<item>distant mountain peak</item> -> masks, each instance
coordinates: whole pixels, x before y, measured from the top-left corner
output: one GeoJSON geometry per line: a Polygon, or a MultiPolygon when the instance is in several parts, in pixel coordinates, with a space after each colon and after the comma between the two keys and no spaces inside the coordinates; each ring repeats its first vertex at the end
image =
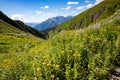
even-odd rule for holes
{"type": "Polygon", "coordinates": [[[24,23],[29,26],[34,27],[40,23],[35,22],[37,23],[33,22],[27,22],[29,23],[24,23]]]}
{"type": "Polygon", "coordinates": [[[39,30],[43,30],[51,28],[63,23],[67,21],[72,18],[74,17],[72,16],[66,16],[68,17],[60,16],[55,16],[57,17],[50,18],[45,21],[44,21],[34,27],[39,30]]]}

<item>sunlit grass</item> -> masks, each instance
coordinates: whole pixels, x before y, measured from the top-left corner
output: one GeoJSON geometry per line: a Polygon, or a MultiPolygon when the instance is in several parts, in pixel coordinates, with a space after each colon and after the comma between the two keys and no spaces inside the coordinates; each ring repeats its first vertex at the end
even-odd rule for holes
{"type": "Polygon", "coordinates": [[[38,39],[38,38],[31,36],[25,37],[23,36],[21,37],[13,35],[0,34],[0,80],[51,80],[89,80],[96,80],[105,79],[109,78],[106,76],[110,75],[110,71],[115,67],[115,63],[119,61],[120,59],[120,21],[118,20],[113,20],[111,23],[102,25],[98,28],[92,28],[79,30],[75,30],[63,31],[59,33],[56,32],[54,36],[51,32],[50,34],[50,38],[47,40],[38,39]]]}

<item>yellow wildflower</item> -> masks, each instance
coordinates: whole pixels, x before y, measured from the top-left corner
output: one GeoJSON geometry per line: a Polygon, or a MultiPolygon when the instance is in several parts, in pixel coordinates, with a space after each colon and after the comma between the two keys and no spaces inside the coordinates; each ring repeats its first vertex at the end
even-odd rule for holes
{"type": "Polygon", "coordinates": [[[74,57],[80,57],[80,54],[76,53],[78,54],[73,54],[74,57]]]}
{"type": "Polygon", "coordinates": [[[49,55],[47,55],[46,58],[46,60],[49,60],[49,55]]]}
{"type": "Polygon", "coordinates": [[[90,38],[93,39],[94,37],[94,35],[91,35],[90,38]]]}
{"type": "Polygon", "coordinates": [[[72,50],[69,50],[69,52],[72,52],[72,50]]]}
{"type": "Polygon", "coordinates": [[[82,48],[81,44],[80,47],[81,48],[82,48]]]}
{"type": "Polygon", "coordinates": [[[53,64],[53,67],[55,67],[55,64],[53,64]]]}
{"type": "Polygon", "coordinates": [[[96,38],[96,40],[100,40],[100,38],[96,38]]]}
{"type": "Polygon", "coordinates": [[[73,54],[73,56],[76,56],[76,54],[73,54]]]}
{"type": "Polygon", "coordinates": [[[88,64],[88,68],[91,68],[91,64],[88,64]]]}
{"type": "Polygon", "coordinates": [[[76,55],[79,57],[82,55],[78,54],[76,55]]]}
{"type": "Polygon", "coordinates": [[[44,65],[47,63],[45,62],[41,63],[44,65]]]}
{"type": "Polygon", "coordinates": [[[53,80],[55,77],[55,75],[52,74],[51,77],[53,80]]]}
{"type": "Polygon", "coordinates": [[[9,59],[5,59],[7,60],[4,60],[2,65],[4,68],[8,68],[12,65],[12,61],[9,59]]]}
{"type": "Polygon", "coordinates": [[[57,68],[60,66],[58,65],[54,66],[57,68]]]}
{"type": "Polygon", "coordinates": [[[87,33],[84,33],[84,38],[88,37],[87,36],[87,33]]]}
{"type": "Polygon", "coordinates": [[[101,33],[105,33],[106,31],[104,28],[100,28],[100,31],[101,33]]]}
{"type": "Polygon", "coordinates": [[[91,43],[93,43],[93,40],[91,40],[91,43]]]}
{"type": "Polygon", "coordinates": [[[64,51],[61,51],[62,54],[64,54],[64,51]]]}
{"type": "Polygon", "coordinates": [[[47,66],[50,66],[52,64],[48,63],[47,66]]]}
{"type": "Polygon", "coordinates": [[[37,69],[37,72],[40,72],[41,68],[39,66],[37,69]]]}

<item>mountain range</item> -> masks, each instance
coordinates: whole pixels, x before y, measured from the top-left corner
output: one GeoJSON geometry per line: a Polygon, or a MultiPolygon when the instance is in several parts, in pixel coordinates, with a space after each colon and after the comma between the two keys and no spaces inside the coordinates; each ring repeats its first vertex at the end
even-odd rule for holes
{"type": "Polygon", "coordinates": [[[46,20],[47,21],[42,22],[39,24],[35,26],[35,28],[41,31],[47,29],[52,28],[59,25],[60,24],[61,24],[71,19],[72,18],[74,17],[72,16],[66,16],[68,17],[60,16],[56,16],[58,17],[54,17],[46,20]]]}
{"type": "Polygon", "coordinates": [[[24,23],[29,26],[34,27],[40,23],[29,22],[28,23],[24,23]]]}

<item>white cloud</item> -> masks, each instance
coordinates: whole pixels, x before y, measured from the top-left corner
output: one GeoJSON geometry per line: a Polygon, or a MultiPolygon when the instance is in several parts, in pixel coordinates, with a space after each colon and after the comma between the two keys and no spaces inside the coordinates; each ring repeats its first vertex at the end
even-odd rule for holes
{"type": "Polygon", "coordinates": [[[72,14],[69,15],[75,16],[79,11],[71,11],[72,14]]]}
{"type": "Polygon", "coordinates": [[[76,13],[78,11],[71,11],[72,13],[76,13]]]}
{"type": "MultiPolygon", "coordinates": [[[[85,10],[86,8],[90,8],[98,4],[103,1],[105,0],[96,0],[92,5],[91,3],[83,6],[80,6],[76,7],[76,10],[85,10]]],[[[86,4],[87,3],[91,2],[89,0],[85,0],[86,4]]],[[[72,11],[72,13],[73,13],[73,12],[72,11]]]]}
{"type": "Polygon", "coordinates": [[[12,19],[17,20],[24,20],[24,18],[25,20],[24,15],[19,14],[15,14],[11,16],[12,19]]]}
{"type": "Polygon", "coordinates": [[[96,0],[94,4],[96,5],[105,0],[96,0]]]}
{"type": "Polygon", "coordinates": [[[46,15],[51,16],[53,16],[53,14],[49,12],[47,13],[46,14],[46,15]]]}
{"type": "Polygon", "coordinates": [[[68,10],[72,7],[70,6],[65,7],[67,8],[61,8],[64,10],[68,10]]]}
{"type": "Polygon", "coordinates": [[[94,6],[93,4],[89,4],[85,6],[88,8],[90,8],[94,6]]]}
{"type": "Polygon", "coordinates": [[[52,17],[58,16],[54,13],[52,13],[48,12],[48,13],[43,14],[43,16],[51,18],[52,17]]]}
{"type": "Polygon", "coordinates": [[[86,0],[85,3],[89,3],[91,1],[86,0]]]}
{"type": "Polygon", "coordinates": [[[94,6],[94,4],[88,4],[84,6],[80,6],[76,7],[76,10],[83,10],[85,8],[90,8],[94,6]]]}
{"type": "Polygon", "coordinates": [[[33,19],[36,17],[32,16],[30,17],[33,19]]]}
{"type": "Polygon", "coordinates": [[[84,9],[84,6],[80,6],[75,9],[80,10],[84,9]]]}
{"type": "Polygon", "coordinates": [[[24,22],[28,22],[30,21],[23,16],[25,15],[19,14],[13,14],[11,17],[11,19],[15,20],[19,20],[24,22]]]}
{"type": "Polygon", "coordinates": [[[45,6],[41,6],[41,9],[45,8],[43,9],[47,9],[51,8],[47,5],[45,6]]]}
{"type": "Polygon", "coordinates": [[[48,9],[50,7],[48,6],[44,6],[45,9],[48,9]]]}
{"type": "Polygon", "coordinates": [[[38,10],[35,10],[36,15],[37,14],[41,14],[42,12],[38,10]]]}
{"type": "Polygon", "coordinates": [[[69,5],[75,4],[79,4],[79,2],[72,2],[70,1],[66,3],[69,5]]]}
{"type": "MultiPolygon", "coordinates": [[[[42,12],[41,15],[36,15],[32,16],[34,15],[29,16],[25,16],[21,14],[15,14],[11,15],[11,19],[15,20],[19,20],[24,22],[27,23],[35,22],[39,23],[51,17],[57,16],[53,13],[48,13],[42,12]]],[[[35,14],[35,11],[34,12],[35,14]]],[[[38,13],[39,13],[39,12],[38,11],[38,13]]]]}

